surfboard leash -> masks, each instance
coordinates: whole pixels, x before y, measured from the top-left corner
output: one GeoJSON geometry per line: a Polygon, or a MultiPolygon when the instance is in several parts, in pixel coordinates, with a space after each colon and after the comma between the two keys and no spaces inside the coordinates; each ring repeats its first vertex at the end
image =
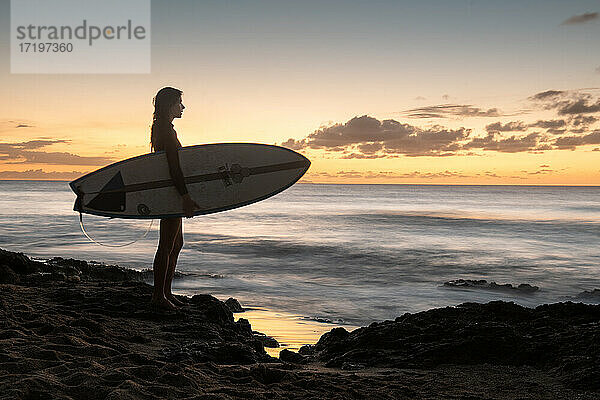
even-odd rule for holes
{"type": "Polygon", "coordinates": [[[140,240],[146,237],[150,230],[153,224],[153,220],[151,220],[149,225],[145,232],[141,236],[130,242],[123,244],[109,244],[98,241],[91,237],[86,231],[83,223],[82,212],[79,212],[79,221],[80,227],[84,235],[92,242],[102,246],[109,247],[123,247],[128,246],[135,243],[140,240]]]}
{"type": "Polygon", "coordinates": [[[123,247],[128,246],[135,243],[140,240],[146,237],[150,230],[153,224],[153,219],[146,230],[141,236],[134,240],[128,243],[115,245],[116,244],[107,244],[96,240],[89,235],[85,229],[83,221],[82,205],[83,193],[78,186],[75,191],[77,198],[73,209],[79,213],[79,223],[83,234],[92,242],[102,246],[109,247],[123,247]]]}
{"type": "Polygon", "coordinates": [[[95,243],[101,246],[108,247],[123,247],[131,245],[140,240],[146,237],[152,228],[152,224],[155,223],[153,219],[150,220],[150,224],[146,230],[141,236],[134,240],[130,242],[122,244],[112,244],[104,243],[100,242],[92,237],[87,233],[83,224],[83,215],[80,211],[79,216],[79,226],[85,237],[89,239],[90,241],[95,243]]]}

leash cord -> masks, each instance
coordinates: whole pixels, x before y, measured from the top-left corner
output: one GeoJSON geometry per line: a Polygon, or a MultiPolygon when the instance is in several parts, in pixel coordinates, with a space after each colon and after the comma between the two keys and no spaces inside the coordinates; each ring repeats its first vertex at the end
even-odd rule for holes
{"type": "Polygon", "coordinates": [[[153,219],[150,223],[146,230],[141,236],[134,240],[130,242],[123,244],[109,244],[98,241],[91,237],[86,231],[84,226],[82,217],[82,213],[80,211],[79,216],[79,221],[80,227],[84,235],[92,242],[102,246],[109,247],[123,247],[128,246],[135,243],[140,240],[146,237],[150,230],[153,224],[153,219]]]}

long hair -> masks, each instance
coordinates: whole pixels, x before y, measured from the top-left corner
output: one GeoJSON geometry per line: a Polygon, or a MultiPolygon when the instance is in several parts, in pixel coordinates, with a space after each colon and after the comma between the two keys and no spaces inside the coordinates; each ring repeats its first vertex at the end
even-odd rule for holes
{"type": "Polygon", "coordinates": [[[169,122],[169,112],[172,106],[180,102],[181,100],[182,91],[172,87],[164,87],[158,91],[153,100],[154,109],[152,126],[151,127],[151,149],[154,150],[160,145],[160,129],[164,129],[169,122]]]}

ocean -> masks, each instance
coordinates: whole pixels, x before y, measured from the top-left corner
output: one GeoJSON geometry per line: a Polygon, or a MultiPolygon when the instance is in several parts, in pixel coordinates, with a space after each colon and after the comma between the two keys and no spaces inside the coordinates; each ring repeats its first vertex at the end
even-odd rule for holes
{"type": "MultiPolygon", "coordinates": [[[[207,293],[223,300],[235,296],[243,306],[263,308],[297,316],[302,319],[360,326],[396,317],[406,312],[414,312],[472,301],[508,300],[528,307],[564,300],[585,290],[600,288],[600,187],[400,185],[296,184],[280,194],[261,202],[233,210],[184,220],[184,248],[179,259],[178,270],[186,275],[174,281],[174,292],[181,294],[207,293]],[[535,293],[526,293],[448,288],[442,283],[457,279],[480,279],[516,285],[524,283],[540,287],[535,293]]],[[[30,181],[0,181],[0,247],[42,259],[56,256],[88,260],[138,269],[151,268],[158,239],[158,221],[154,222],[146,236],[126,247],[106,247],[90,242],[81,232],[77,213],[71,210],[75,197],[66,182],[30,181]]],[[[113,245],[123,244],[141,237],[149,227],[150,221],[123,220],[84,215],[83,219],[87,232],[98,241],[113,245]]]]}

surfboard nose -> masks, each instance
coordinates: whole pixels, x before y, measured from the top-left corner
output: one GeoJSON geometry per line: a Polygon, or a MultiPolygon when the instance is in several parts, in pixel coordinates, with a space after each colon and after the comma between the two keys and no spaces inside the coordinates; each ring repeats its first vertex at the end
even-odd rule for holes
{"type": "Polygon", "coordinates": [[[310,167],[311,163],[311,162],[308,158],[301,154],[296,152],[303,162],[302,165],[305,169],[305,172],[310,167]]]}

